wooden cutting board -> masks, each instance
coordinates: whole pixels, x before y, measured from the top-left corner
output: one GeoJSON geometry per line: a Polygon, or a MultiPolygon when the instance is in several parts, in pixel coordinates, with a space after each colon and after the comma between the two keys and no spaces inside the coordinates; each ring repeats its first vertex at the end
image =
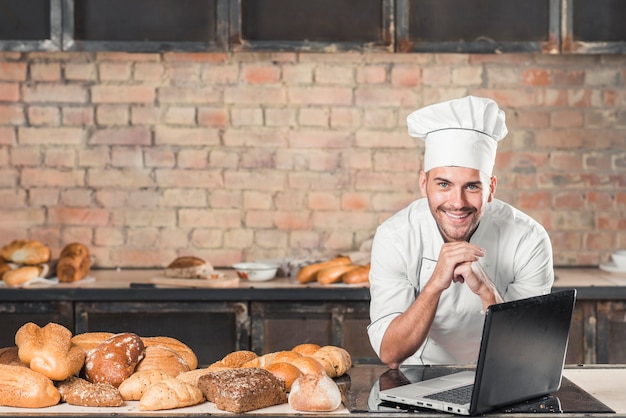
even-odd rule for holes
{"type": "Polygon", "coordinates": [[[154,284],[158,286],[169,287],[204,288],[221,288],[238,287],[240,279],[236,276],[226,276],[214,279],[199,279],[179,278],[175,278],[163,276],[157,276],[150,279],[150,283],[154,284]]]}

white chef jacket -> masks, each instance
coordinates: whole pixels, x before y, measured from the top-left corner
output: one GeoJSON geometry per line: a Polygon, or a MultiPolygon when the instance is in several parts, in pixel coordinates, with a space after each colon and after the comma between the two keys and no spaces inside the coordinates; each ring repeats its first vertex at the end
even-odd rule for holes
{"type": "MultiPolygon", "coordinates": [[[[371,294],[369,336],[373,348],[379,356],[383,336],[392,320],[408,309],[431,277],[444,241],[429,208],[427,198],[415,201],[380,225],[374,237],[371,256],[370,287],[371,294]]],[[[505,301],[549,293],[554,280],[552,249],[548,234],[542,226],[527,215],[500,200],[495,199],[489,203],[477,229],[472,236],[470,242],[486,250],[486,255],[478,261],[505,301]]],[[[417,352],[404,361],[403,365],[418,364],[473,364],[477,359],[484,320],[483,306],[480,298],[464,283],[454,283],[442,293],[434,320],[426,340],[417,352]]]]}

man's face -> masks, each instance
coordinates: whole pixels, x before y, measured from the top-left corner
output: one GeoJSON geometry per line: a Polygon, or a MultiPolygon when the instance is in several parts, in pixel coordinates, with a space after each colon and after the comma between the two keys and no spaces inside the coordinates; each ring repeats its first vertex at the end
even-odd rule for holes
{"type": "Polygon", "coordinates": [[[468,241],[478,225],[487,206],[488,202],[492,201],[496,185],[496,177],[487,178],[484,174],[482,180],[479,170],[462,167],[438,167],[431,169],[428,173],[420,172],[420,186],[422,194],[428,198],[430,210],[434,217],[441,233],[445,241],[468,241]]]}

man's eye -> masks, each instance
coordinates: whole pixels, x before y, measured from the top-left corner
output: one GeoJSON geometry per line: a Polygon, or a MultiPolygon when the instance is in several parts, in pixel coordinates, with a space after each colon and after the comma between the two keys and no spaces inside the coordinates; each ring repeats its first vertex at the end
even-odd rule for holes
{"type": "Polygon", "coordinates": [[[466,187],[470,190],[478,190],[480,189],[477,185],[473,184],[471,184],[466,187]]]}
{"type": "Polygon", "coordinates": [[[449,183],[445,182],[439,182],[438,185],[439,187],[444,188],[448,187],[449,183]]]}

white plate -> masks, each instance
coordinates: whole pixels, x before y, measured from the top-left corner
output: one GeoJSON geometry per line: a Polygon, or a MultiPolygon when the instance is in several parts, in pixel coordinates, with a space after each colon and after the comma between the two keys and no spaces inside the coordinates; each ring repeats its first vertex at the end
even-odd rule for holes
{"type": "Polygon", "coordinates": [[[621,268],[616,265],[612,262],[607,262],[609,263],[604,263],[599,265],[599,268],[602,270],[615,273],[626,273],[626,269],[621,268]]]}

